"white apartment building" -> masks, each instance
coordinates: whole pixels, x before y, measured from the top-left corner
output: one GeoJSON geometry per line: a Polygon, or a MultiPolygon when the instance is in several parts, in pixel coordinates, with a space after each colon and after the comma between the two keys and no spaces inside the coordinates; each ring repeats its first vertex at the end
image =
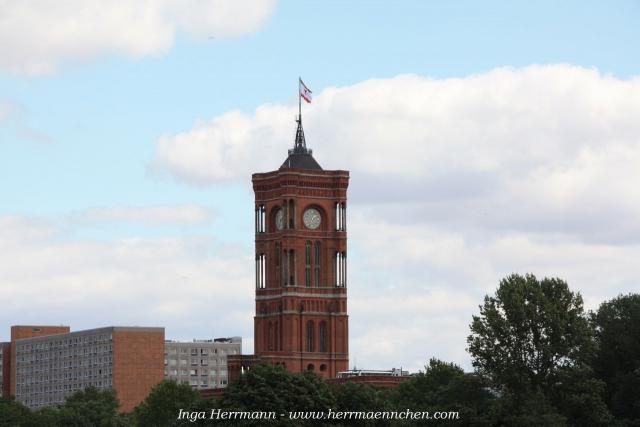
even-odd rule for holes
{"type": "Polygon", "coordinates": [[[181,384],[188,384],[195,389],[218,388],[226,387],[228,382],[227,355],[237,355],[242,353],[241,349],[242,337],[232,337],[230,338],[219,338],[208,340],[194,340],[190,342],[184,342],[168,340],[165,344],[164,376],[168,379],[172,379],[181,384]]]}

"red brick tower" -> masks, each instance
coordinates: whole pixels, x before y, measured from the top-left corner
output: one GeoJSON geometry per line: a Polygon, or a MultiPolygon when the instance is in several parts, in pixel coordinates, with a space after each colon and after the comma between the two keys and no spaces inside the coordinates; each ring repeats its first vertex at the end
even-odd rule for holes
{"type": "Polygon", "coordinates": [[[277,171],[253,174],[252,179],[255,196],[256,262],[256,312],[254,320],[254,335],[255,355],[269,363],[280,364],[293,373],[311,369],[325,378],[335,377],[338,371],[348,370],[348,329],[346,271],[347,237],[346,228],[346,200],[349,172],[342,170],[324,171],[313,157],[311,150],[307,149],[301,121],[299,119],[294,147],[281,167],[277,171]]]}

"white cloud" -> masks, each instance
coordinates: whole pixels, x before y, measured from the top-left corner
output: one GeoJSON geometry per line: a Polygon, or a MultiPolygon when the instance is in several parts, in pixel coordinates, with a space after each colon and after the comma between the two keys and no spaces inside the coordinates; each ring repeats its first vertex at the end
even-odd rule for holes
{"type": "Polygon", "coordinates": [[[349,302],[352,363],[356,358],[360,367],[385,368],[404,366],[419,370],[431,356],[454,362],[471,369],[470,359],[465,350],[472,315],[477,314],[484,295],[494,293],[500,280],[510,274],[531,272],[540,277],[560,277],[567,281],[571,289],[582,294],[587,309],[596,309],[600,303],[621,293],[638,292],[640,243],[629,245],[615,245],[593,242],[583,242],[560,235],[553,236],[519,232],[499,233],[481,236],[444,227],[439,224],[412,224],[374,219],[368,209],[352,205],[349,224],[349,302]]]}
{"type": "Polygon", "coordinates": [[[92,208],[78,214],[73,215],[73,220],[87,223],[114,222],[139,223],[156,225],[161,224],[199,224],[208,222],[212,219],[213,213],[208,209],[198,205],[189,204],[191,205],[155,206],[131,207],[132,206],[97,208],[92,208]]]}
{"type": "MultiPolygon", "coordinates": [[[[445,222],[461,227],[578,233],[585,239],[607,241],[640,240],[640,225],[635,220],[640,214],[640,194],[634,184],[640,181],[640,79],[621,80],[600,74],[595,70],[565,65],[549,65],[514,69],[502,68],[466,78],[436,80],[413,75],[366,81],[349,87],[324,89],[305,111],[304,120],[308,144],[323,167],[352,170],[351,201],[379,205],[378,214],[395,215],[394,205],[412,203],[412,210],[405,210],[403,221],[445,222]]],[[[153,165],[178,179],[205,185],[228,180],[247,180],[252,172],[276,168],[284,159],[294,136],[294,105],[261,105],[252,116],[232,111],[198,125],[192,131],[161,137],[153,165]]]]}
{"type": "MultiPolygon", "coordinates": [[[[370,80],[349,87],[324,89],[303,112],[307,143],[323,168],[350,170],[349,256],[351,357],[360,367],[381,368],[403,365],[417,370],[433,355],[471,367],[465,351],[468,325],[486,293],[493,293],[500,279],[514,272],[561,277],[584,296],[587,307],[594,310],[600,302],[637,289],[640,251],[640,193],[637,187],[640,177],[640,78],[625,80],[599,74],[596,70],[566,65],[532,66],[520,69],[502,68],[471,77],[438,80],[412,75],[370,80]]],[[[249,186],[250,173],[277,169],[293,142],[295,125],[292,121],[297,105],[262,105],[252,114],[228,112],[181,134],[162,136],[152,165],[179,180],[203,186],[237,180],[249,186]]]]}
{"type": "MultiPolygon", "coordinates": [[[[251,336],[252,317],[244,315],[253,308],[250,266],[253,262],[248,250],[238,247],[222,246],[210,237],[158,238],[133,238],[104,241],[71,238],[69,234],[48,222],[17,216],[0,216],[0,299],[4,302],[0,314],[0,323],[6,326],[13,324],[69,324],[75,329],[114,325],[133,325],[166,326],[168,338],[209,338],[213,336],[238,335],[251,336]]],[[[0,337],[7,337],[8,330],[0,330],[0,337]]]]}
{"type": "Polygon", "coordinates": [[[0,0],[0,68],[11,72],[36,75],[52,73],[61,62],[87,60],[102,54],[118,54],[135,57],[164,53],[172,47],[177,32],[183,31],[197,38],[213,37],[218,38],[234,37],[253,32],[260,28],[275,8],[275,0],[256,1],[246,0],[188,0],[177,2],[170,0],[142,0],[126,2],[116,2],[105,0],[68,0],[64,1],[40,0],[26,0],[22,1],[0,0]]]}
{"type": "MultiPolygon", "coordinates": [[[[500,279],[513,272],[565,278],[572,289],[581,292],[589,309],[621,293],[637,291],[640,251],[638,168],[640,157],[640,79],[620,80],[583,68],[560,65],[497,70],[464,79],[432,80],[412,75],[324,90],[304,112],[307,140],[323,167],[351,170],[349,217],[349,298],[351,362],[365,368],[406,367],[419,370],[432,355],[471,367],[465,349],[469,323],[486,293],[493,293],[500,279]]],[[[0,323],[71,323],[76,329],[113,323],[166,325],[172,338],[238,335],[253,337],[253,241],[239,242],[237,247],[222,247],[210,238],[134,238],[106,242],[72,238],[48,223],[17,217],[1,217],[0,228],[0,298],[9,308],[0,312],[0,323]]],[[[252,116],[232,111],[179,135],[166,135],[160,140],[154,165],[179,179],[200,184],[239,181],[249,190],[251,172],[273,170],[281,164],[294,137],[293,105],[263,105],[252,116]]],[[[178,213],[162,214],[157,207],[107,208],[84,213],[96,221],[199,221],[205,212],[179,206],[178,213]]]]}

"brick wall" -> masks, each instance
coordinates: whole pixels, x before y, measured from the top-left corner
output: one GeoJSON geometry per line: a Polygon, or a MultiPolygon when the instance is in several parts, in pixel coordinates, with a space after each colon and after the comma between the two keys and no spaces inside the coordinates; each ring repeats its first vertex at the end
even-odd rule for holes
{"type": "Polygon", "coordinates": [[[120,412],[129,412],[143,400],[144,400],[154,386],[163,380],[164,374],[164,353],[165,337],[163,328],[149,328],[145,330],[127,330],[127,328],[115,328],[113,334],[113,385],[120,403],[120,412]]]}

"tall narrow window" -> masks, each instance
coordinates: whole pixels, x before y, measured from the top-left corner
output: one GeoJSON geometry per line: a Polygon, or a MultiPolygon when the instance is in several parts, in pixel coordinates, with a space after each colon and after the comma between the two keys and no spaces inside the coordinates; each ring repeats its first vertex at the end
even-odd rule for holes
{"type": "Polygon", "coordinates": [[[307,350],[308,352],[312,352],[314,351],[313,347],[314,337],[314,326],[313,321],[309,320],[308,322],[307,320],[307,350]]]}
{"type": "Polygon", "coordinates": [[[289,211],[288,215],[289,219],[289,223],[288,227],[291,229],[295,229],[295,207],[294,200],[292,199],[290,200],[289,201],[289,211]]]}
{"type": "Polygon", "coordinates": [[[268,350],[273,350],[274,346],[273,345],[274,338],[273,329],[273,324],[274,323],[270,322],[268,324],[268,350]]]}
{"type": "Polygon", "coordinates": [[[319,241],[316,241],[314,247],[315,245],[314,262],[314,283],[315,287],[320,287],[320,278],[321,256],[321,245],[319,241]]]}
{"type": "Polygon", "coordinates": [[[296,286],[296,262],[295,264],[296,258],[294,249],[289,251],[288,260],[288,285],[291,286],[296,286]]]}
{"type": "Polygon", "coordinates": [[[326,323],[325,321],[321,321],[319,327],[319,351],[321,352],[325,352],[327,351],[326,346],[326,323]]]}
{"type": "Polygon", "coordinates": [[[335,203],[335,222],[337,231],[346,231],[346,202],[335,203]]]}
{"type": "Polygon", "coordinates": [[[280,278],[281,274],[281,261],[282,263],[281,256],[282,258],[281,249],[281,245],[278,241],[275,244],[275,277],[275,282],[273,282],[277,284],[282,282],[280,278]]]}
{"type": "Polygon", "coordinates": [[[346,287],[346,252],[336,252],[335,261],[335,287],[346,287]]]}
{"type": "Polygon", "coordinates": [[[259,289],[264,289],[266,286],[266,254],[257,254],[256,257],[256,287],[259,289]]]}
{"type": "Polygon", "coordinates": [[[288,251],[283,249],[282,253],[281,274],[281,286],[287,286],[288,269],[288,251]]]}
{"type": "Polygon", "coordinates": [[[255,211],[255,219],[256,233],[262,233],[266,231],[265,218],[266,220],[266,212],[265,207],[262,203],[261,205],[257,205],[255,211]]]}
{"type": "Polygon", "coordinates": [[[312,242],[308,241],[305,244],[305,286],[310,288],[311,284],[311,243],[312,242]]]}

